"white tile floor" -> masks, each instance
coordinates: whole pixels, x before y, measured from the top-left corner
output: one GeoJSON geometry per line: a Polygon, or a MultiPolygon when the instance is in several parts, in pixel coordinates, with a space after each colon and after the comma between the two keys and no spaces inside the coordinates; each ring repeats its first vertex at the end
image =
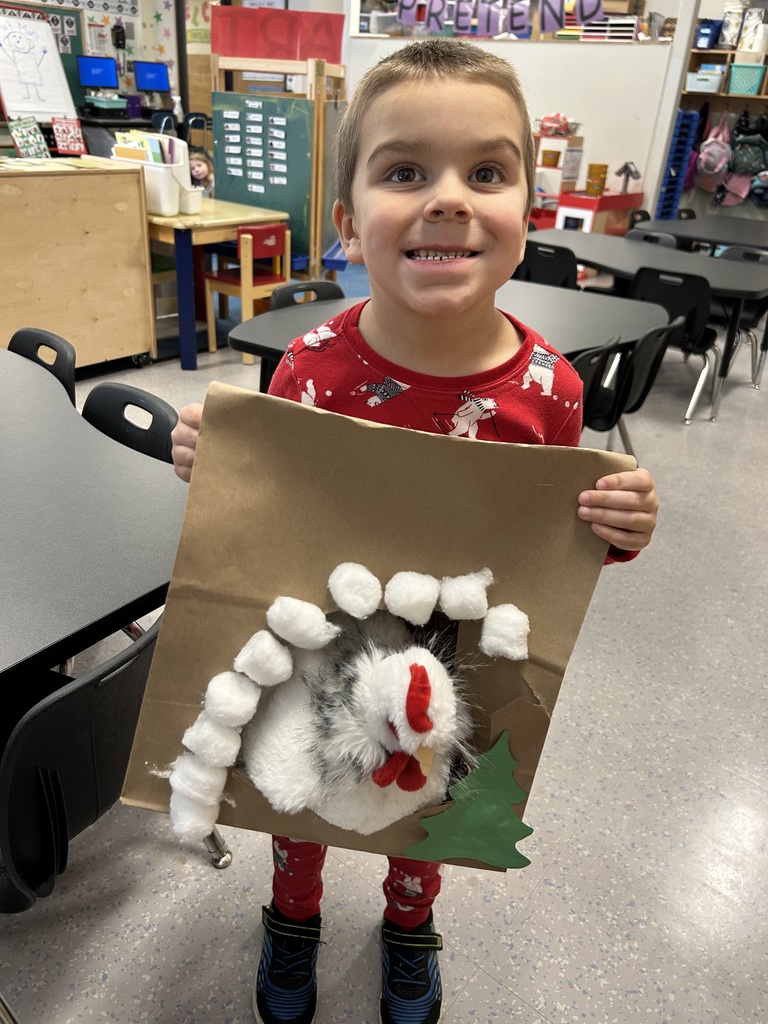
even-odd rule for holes
{"type": "MultiPolygon", "coordinates": [[[[627,1024],[766,1024],[768,1020],[768,707],[765,611],[768,588],[767,475],[768,395],[747,385],[748,353],[739,353],[716,425],[707,420],[704,408],[690,428],[680,422],[698,369],[669,352],[653,394],[628,425],[640,459],[655,473],[663,504],[656,540],[634,564],[604,570],[565,680],[526,816],[535,834],[521,845],[533,862],[525,871],[501,874],[449,867],[435,916],[443,937],[444,1021],[453,1024],[575,1024],[582,1021],[627,1024]]],[[[70,866],[51,895],[23,915],[0,917],[0,987],[25,1024],[64,1024],[88,1020],[130,1024],[247,1024],[261,936],[260,905],[269,898],[269,841],[260,834],[226,829],[236,859],[227,872],[214,871],[201,849],[177,844],[163,816],[117,806],[72,844],[70,866]]],[[[328,860],[317,1024],[377,1021],[381,859],[334,850],[328,860]]],[[[197,373],[182,373],[174,361],[114,375],[180,404],[202,398],[210,379],[257,387],[258,367],[243,367],[232,352],[202,355],[197,373]]],[[[91,385],[101,376],[78,385],[78,405],[91,385]]],[[[605,437],[590,434],[583,443],[602,447],[605,437]]]]}

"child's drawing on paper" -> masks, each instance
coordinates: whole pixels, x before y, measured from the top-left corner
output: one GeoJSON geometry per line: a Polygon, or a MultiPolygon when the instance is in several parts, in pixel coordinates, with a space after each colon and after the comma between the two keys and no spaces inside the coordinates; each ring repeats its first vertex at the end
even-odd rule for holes
{"type": "Polygon", "coordinates": [[[40,121],[48,121],[55,116],[75,118],[76,112],[63,67],[56,38],[49,20],[25,19],[14,17],[0,16],[0,90],[6,114],[9,118],[31,116],[40,121]]]}
{"type": "Polygon", "coordinates": [[[27,37],[23,32],[13,31],[7,33],[0,41],[0,50],[11,62],[14,66],[20,87],[25,90],[25,98],[43,100],[44,96],[41,91],[44,85],[40,66],[48,51],[46,47],[41,46],[38,42],[27,37]]]}

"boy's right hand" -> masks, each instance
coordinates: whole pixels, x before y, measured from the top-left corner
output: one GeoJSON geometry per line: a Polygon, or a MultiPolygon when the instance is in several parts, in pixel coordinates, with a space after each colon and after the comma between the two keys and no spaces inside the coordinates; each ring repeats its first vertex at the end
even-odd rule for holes
{"type": "Polygon", "coordinates": [[[179,414],[178,422],[171,435],[172,443],[172,455],[175,472],[185,483],[190,481],[196,450],[203,410],[203,405],[199,403],[193,403],[182,408],[179,414]]]}

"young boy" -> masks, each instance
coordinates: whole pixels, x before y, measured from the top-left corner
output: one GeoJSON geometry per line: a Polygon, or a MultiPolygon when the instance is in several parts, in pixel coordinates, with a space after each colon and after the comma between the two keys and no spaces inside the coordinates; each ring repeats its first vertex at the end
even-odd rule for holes
{"type": "MultiPolygon", "coordinates": [[[[332,215],[348,261],[366,264],[372,296],[291,345],[273,378],[270,393],[343,413],[413,429],[510,442],[578,446],[581,432],[581,383],[569,364],[536,333],[494,307],[495,293],[522,260],[533,191],[533,145],[528,117],[518,78],[509,63],[471,44],[451,39],[435,39],[407,45],[371,68],[355,91],[336,139],[338,198],[332,215]]],[[[265,935],[254,995],[254,1009],[261,1024],[309,1024],[314,1019],[324,846],[273,836],[275,867],[272,904],[263,911],[265,935]]],[[[442,944],[433,927],[431,906],[440,888],[439,864],[389,858],[382,939],[381,1024],[435,1024],[441,1013],[441,988],[437,954],[442,944]]],[[[651,541],[658,505],[653,479],[646,470],[606,476],[578,497],[577,514],[611,545],[608,561],[628,560],[651,541]]],[[[190,479],[202,406],[185,407],[173,435],[175,471],[184,479],[190,479]]]]}

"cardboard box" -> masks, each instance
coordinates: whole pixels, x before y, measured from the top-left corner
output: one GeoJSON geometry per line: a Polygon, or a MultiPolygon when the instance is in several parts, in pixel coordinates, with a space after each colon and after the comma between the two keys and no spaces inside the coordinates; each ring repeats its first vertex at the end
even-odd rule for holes
{"type": "MultiPolygon", "coordinates": [[[[521,819],[565,669],[604,561],[606,546],[576,514],[578,493],[605,474],[635,467],[634,459],[605,451],[503,444],[428,434],[366,422],[215,383],[208,394],[177,560],[123,793],[126,803],[166,812],[171,789],[161,773],[182,751],[181,737],[197,716],[210,678],[231,668],[234,657],[254,632],[265,627],[267,609],[277,596],[287,595],[315,603],[327,613],[335,608],[327,589],[329,573],[343,561],[361,562],[384,582],[403,569],[451,577],[490,567],[496,580],[487,593],[490,605],[515,602],[530,618],[529,658],[524,663],[486,657],[478,652],[479,622],[460,623],[457,658],[467,667],[477,751],[487,752],[508,732],[508,752],[518,765],[507,781],[523,789],[500,815],[489,806],[482,845],[466,830],[444,855],[421,858],[490,867],[515,866],[497,858],[493,847],[508,846],[508,826],[521,819]]],[[[278,815],[240,770],[230,770],[220,823],[355,849],[420,857],[413,849],[427,836],[421,819],[451,813],[453,802],[416,813],[368,836],[333,827],[307,810],[295,815],[278,815]]]]}

